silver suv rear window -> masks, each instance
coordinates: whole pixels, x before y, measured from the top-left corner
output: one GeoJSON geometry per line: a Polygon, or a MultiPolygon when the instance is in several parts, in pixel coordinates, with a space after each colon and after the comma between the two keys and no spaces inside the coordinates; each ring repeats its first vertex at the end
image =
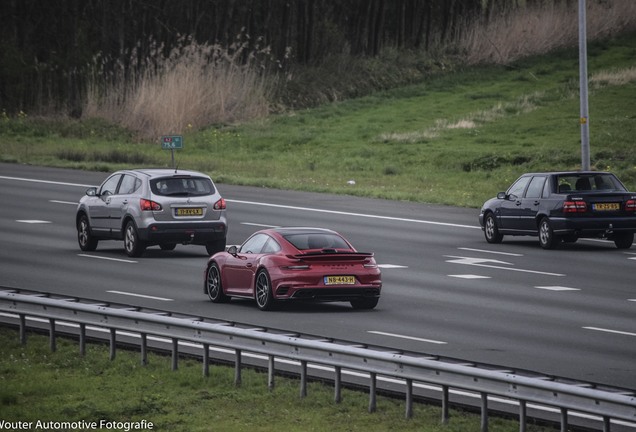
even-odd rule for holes
{"type": "Polygon", "coordinates": [[[210,179],[203,177],[195,177],[187,176],[181,177],[177,176],[173,177],[158,178],[150,180],[150,186],[153,194],[161,196],[198,196],[211,195],[215,193],[215,189],[210,179]]]}

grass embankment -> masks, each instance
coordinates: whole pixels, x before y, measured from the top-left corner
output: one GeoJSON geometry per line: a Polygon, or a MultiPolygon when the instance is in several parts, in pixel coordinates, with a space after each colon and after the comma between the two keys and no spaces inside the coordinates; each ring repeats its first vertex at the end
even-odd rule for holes
{"type": "MultiPolygon", "coordinates": [[[[220,126],[184,133],[184,149],[176,151],[177,166],[209,172],[217,182],[288,189],[342,193],[362,196],[476,207],[499,190],[503,190],[521,173],[529,171],[579,169],[581,164],[578,83],[578,50],[571,49],[549,55],[519,61],[512,65],[475,67],[432,78],[424,83],[310,109],[272,116],[245,124],[220,126]]],[[[170,165],[170,152],[161,150],[159,142],[137,141],[129,132],[99,120],[69,121],[41,120],[23,116],[0,118],[0,142],[3,148],[1,161],[108,171],[125,167],[170,165]]],[[[636,189],[636,154],[632,149],[636,131],[636,34],[609,42],[600,42],[589,45],[591,165],[593,169],[615,171],[631,190],[636,189]]]]}
{"type": "MultiPolygon", "coordinates": [[[[266,374],[247,369],[242,372],[242,385],[234,386],[234,369],[224,366],[213,366],[207,378],[202,376],[200,361],[180,360],[178,371],[171,371],[170,357],[149,354],[149,365],[140,366],[139,353],[119,350],[114,360],[110,362],[108,346],[89,343],[85,357],[78,356],[77,342],[66,339],[57,339],[57,352],[50,352],[47,336],[29,334],[26,347],[20,344],[16,330],[0,328],[0,345],[3,349],[0,359],[0,421],[31,422],[34,430],[37,422],[113,422],[125,426],[126,422],[151,422],[156,431],[366,431],[470,432],[480,430],[480,415],[452,410],[450,423],[441,425],[441,408],[418,403],[414,404],[414,415],[410,420],[404,417],[404,401],[378,397],[376,413],[367,413],[368,395],[363,392],[344,390],[342,402],[337,405],[333,400],[333,388],[319,383],[309,383],[307,397],[299,398],[299,381],[287,378],[277,378],[274,390],[268,391],[266,374]]],[[[490,430],[505,432],[518,430],[518,422],[492,417],[489,422],[490,430]]],[[[547,431],[552,429],[529,426],[529,432],[547,431]]],[[[66,430],[53,426],[43,430],[66,430]]]]}

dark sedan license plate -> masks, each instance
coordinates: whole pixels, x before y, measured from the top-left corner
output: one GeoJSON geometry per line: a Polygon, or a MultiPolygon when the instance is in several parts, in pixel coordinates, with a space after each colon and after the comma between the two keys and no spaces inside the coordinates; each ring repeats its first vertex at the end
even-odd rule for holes
{"type": "Polygon", "coordinates": [[[203,209],[201,208],[177,208],[176,211],[176,216],[202,216],[203,214],[203,209]]]}
{"type": "Polygon", "coordinates": [[[353,276],[326,276],[325,275],[324,280],[325,285],[346,285],[355,284],[355,277],[353,276]]]}
{"type": "Polygon", "coordinates": [[[620,209],[620,204],[618,203],[597,203],[593,204],[593,209],[596,211],[615,211],[620,209]]]}

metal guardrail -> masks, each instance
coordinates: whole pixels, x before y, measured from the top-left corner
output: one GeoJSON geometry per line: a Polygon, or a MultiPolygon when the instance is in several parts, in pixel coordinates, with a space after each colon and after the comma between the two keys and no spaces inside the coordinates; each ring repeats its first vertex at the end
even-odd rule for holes
{"type": "Polygon", "coordinates": [[[488,431],[489,398],[496,396],[518,402],[520,431],[525,431],[527,420],[527,408],[529,403],[556,408],[560,413],[561,431],[568,431],[568,413],[576,412],[596,416],[601,422],[603,431],[609,432],[612,425],[618,423],[636,428],[636,392],[623,389],[599,388],[583,383],[568,383],[522,375],[510,371],[494,370],[467,365],[445,362],[433,357],[394,352],[301,337],[297,335],[273,334],[259,329],[239,328],[228,323],[211,323],[199,318],[169,316],[156,312],[143,312],[136,308],[116,308],[109,305],[81,303],[79,299],[55,299],[43,295],[23,294],[14,290],[0,291],[0,311],[19,317],[21,340],[26,343],[26,317],[38,317],[49,321],[51,350],[55,350],[56,321],[79,324],[80,353],[84,353],[86,340],[86,325],[109,329],[111,358],[115,356],[116,337],[117,331],[133,332],[141,336],[141,362],[146,363],[147,335],[169,338],[172,342],[172,368],[177,369],[180,340],[199,345],[202,349],[203,373],[207,376],[210,360],[210,347],[218,347],[235,351],[235,380],[238,384],[241,379],[242,357],[244,353],[255,353],[268,357],[268,385],[273,388],[276,360],[291,360],[300,363],[300,397],[306,396],[308,363],[332,368],[336,402],[340,401],[343,371],[354,371],[368,375],[369,411],[376,411],[377,377],[386,377],[403,382],[406,402],[405,417],[410,418],[413,413],[413,383],[439,386],[441,390],[442,422],[449,420],[449,389],[458,389],[477,393],[481,401],[481,430],[488,431]]]}

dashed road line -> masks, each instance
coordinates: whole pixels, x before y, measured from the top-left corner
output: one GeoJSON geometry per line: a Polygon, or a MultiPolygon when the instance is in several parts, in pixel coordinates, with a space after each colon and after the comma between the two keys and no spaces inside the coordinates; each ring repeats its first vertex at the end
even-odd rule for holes
{"type": "Polygon", "coordinates": [[[511,265],[513,264],[496,260],[476,258],[456,256],[451,256],[445,255],[446,258],[455,258],[447,261],[447,262],[459,264],[478,266],[488,268],[500,269],[510,271],[538,274],[550,276],[555,276],[562,277],[566,274],[562,274],[547,272],[524,269],[520,269],[512,267],[506,267],[488,264],[484,263],[493,263],[511,265]]]}
{"type": "Polygon", "coordinates": [[[464,274],[462,275],[447,275],[450,277],[466,279],[490,279],[493,277],[487,276],[478,275],[470,274],[464,274]]]}
{"type": "Polygon", "coordinates": [[[123,259],[107,257],[94,255],[84,254],[78,254],[78,256],[82,257],[98,259],[112,261],[128,263],[138,263],[138,261],[132,260],[123,259]]]}
{"type": "Polygon", "coordinates": [[[448,343],[443,341],[428,339],[410,336],[379,331],[368,330],[368,333],[386,336],[404,339],[412,340],[429,343],[443,345],[448,343]]]}
{"type": "Polygon", "coordinates": [[[614,334],[632,336],[636,337],[636,333],[617,330],[601,328],[597,327],[583,327],[583,329],[596,331],[614,334]]]}
{"type": "Polygon", "coordinates": [[[175,301],[172,299],[159,297],[126,292],[113,290],[109,290],[108,293],[117,294],[121,295],[137,297],[149,299],[163,301],[169,302],[170,301],[175,301]]]}
{"type": "Polygon", "coordinates": [[[525,256],[522,254],[505,252],[497,251],[486,250],[470,248],[463,247],[459,247],[458,249],[467,251],[494,254],[510,256],[514,256],[518,257],[525,256]]]}
{"type": "Polygon", "coordinates": [[[535,286],[535,288],[544,290],[557,291],[580,291],[580,289],[579,288],[575,288],[559,286],[535,286]]]}

